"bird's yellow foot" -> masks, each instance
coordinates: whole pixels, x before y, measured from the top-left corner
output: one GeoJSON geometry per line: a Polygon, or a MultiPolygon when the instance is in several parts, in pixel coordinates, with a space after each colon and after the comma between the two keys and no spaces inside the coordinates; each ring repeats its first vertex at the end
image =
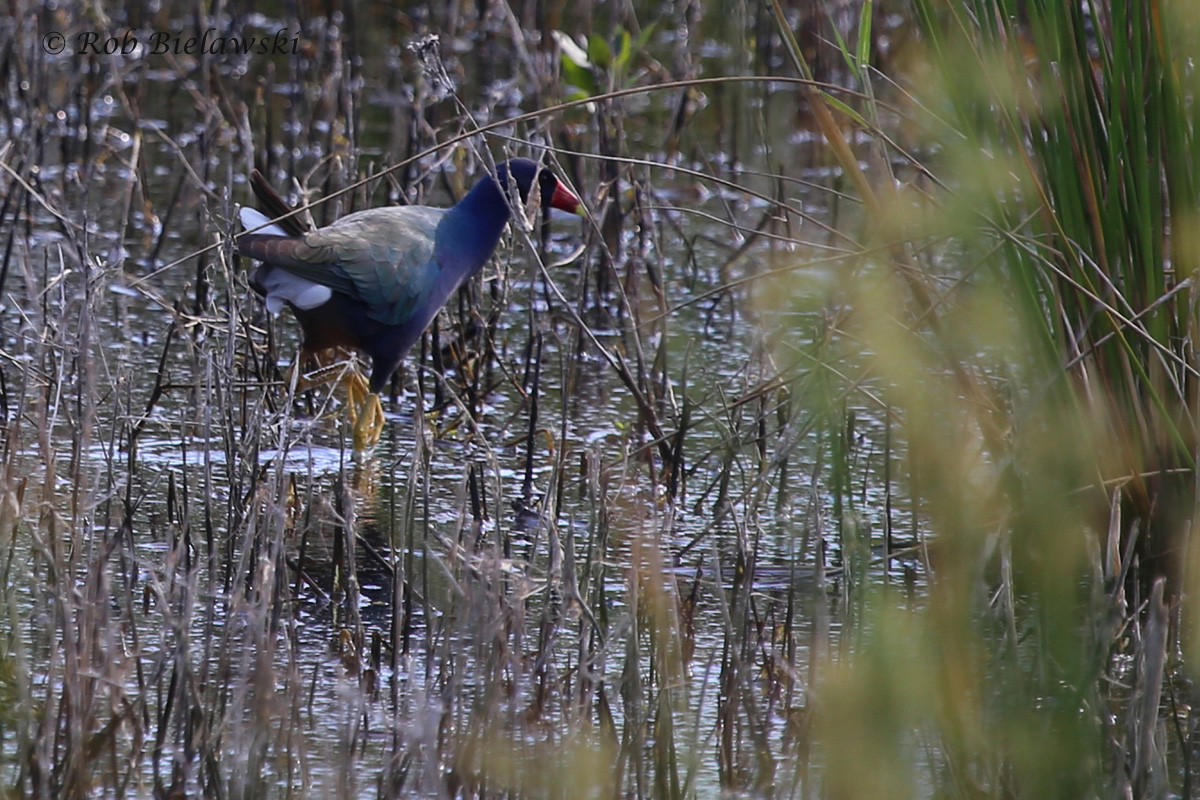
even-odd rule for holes
{"type": "Polygon", "coordinates": [[[347,389],[349,414],[353,425],[354,449],[360,451],[373,447],[378,443],[385,423],[385,418],[378,393],[370,392],[366,381],[358,372],[347,374],[344,380],[347,389]]]}
{"type": "Polygon", "coordinates": [[[359,372],[353,358],[337,360],[333,363],[324,363],[319,354],[311,354],[317,362],[317,368],[307,372],[300,372],[300,365],[305,358],[303,354],[292,364],[288,383],[294,382],[297,390],[307,390],[339,380],[347,391],[347,410],[352,429],[355,450],[367,450],[378,443],[386,420],[384,416],[380,399],[377,394],[371,392],[366,378],[359,372]]]}
{"type": "Polygon", "coordinates": [[[346,390],[351,422],[356,424],[360,409],[367,398],[371,394],[368,382],[357,369],[351,369],[343,372],[340,376],[341,381],[346,390]]]}

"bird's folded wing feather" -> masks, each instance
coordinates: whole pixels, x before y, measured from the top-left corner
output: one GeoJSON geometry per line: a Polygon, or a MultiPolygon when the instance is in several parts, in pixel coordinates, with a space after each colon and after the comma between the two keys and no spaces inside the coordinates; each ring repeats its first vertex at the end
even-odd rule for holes
{"type": "Polygon", "coordinates": [[[261,241],[272,237],[245,236],[238,244],[242,252],[359,300],[367,305],[369,316],[384,324],[395,325],[405,322],[431,290],[438,270],[426,267],[433,259],[435,235],[443,210],[423,207],[371,209],[349,215],[326,227],[294,239],[275,238],[274,242],[261,241]]]}

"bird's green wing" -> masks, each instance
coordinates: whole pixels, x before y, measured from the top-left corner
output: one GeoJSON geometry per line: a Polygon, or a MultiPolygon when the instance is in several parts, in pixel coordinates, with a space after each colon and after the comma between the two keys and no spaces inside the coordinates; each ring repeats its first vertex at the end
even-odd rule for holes
{"type": "Polygon", "coordinates": [[[294,244],[286,258],[274,257],[265,260],[300,277],[316,282],[361,301],[367,306],[369,316],[383,324],[394,325],[405,323],[431,290],[437,271],[433,266],[435,234],[444,211],[425,207],[394,207],[362,211],[349,215],[326,227],[291,240],[294,244]]]}

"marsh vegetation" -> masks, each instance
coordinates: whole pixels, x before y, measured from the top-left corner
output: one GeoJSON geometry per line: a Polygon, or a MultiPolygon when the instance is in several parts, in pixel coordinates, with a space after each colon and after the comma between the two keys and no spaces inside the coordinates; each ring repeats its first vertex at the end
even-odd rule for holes
{"type": "Polygon", "coordinates": [[[1190,541],[1197,495],[1196,269],[1200,253],[1195,51],[1200,17],[1183,1],[1060,4],[1030,0],[611,4],[501,1],[469,4],[15,3],[0,28],[0,778],[11,796],[43,797],[1190,797],[1197,770],[1194,595],[1200,567],[1190,541]],[[297,345],[295,320],[265,314],[231,242],[256,167],[317,225],[377,204],[452,204],[486,169],[508,156],[539,156],[584,199],[586,221],[516,220],[490,265],[449,303],[389,385],[383,441],[356,454],[337,385],[297,390],[286,374],[297,345]],[[251,36],[287,45],[235,53],[251,36]],[[180,46],[148,47],[157,32],[180,46]]]}

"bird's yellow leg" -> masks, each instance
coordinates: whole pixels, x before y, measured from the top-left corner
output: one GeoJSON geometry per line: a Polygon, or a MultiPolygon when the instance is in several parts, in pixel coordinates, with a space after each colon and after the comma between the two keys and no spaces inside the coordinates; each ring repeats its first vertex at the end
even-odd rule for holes
{"type": "Polygon", "coordinates": [[[350,408],[351,417],[354,425],[353,432],[355,450],[365,450],[377,444],[381,436],[385,421],[383,410],[379,396],[373,392],[366,391],[359,402],[351,401],[350,408]]]}
{"type": "Polygon", "coordinates": [[[367,381],[359,371],[352,366],[342,371],[341,380],[347,392],[347,410],[353,429],[354,448],[361,451],[372,447],[378,443],[384,426],[385,420],[379,395],[371,391],[367,381]]]}
{"type": "Polygon", "coordinates": [[[376,393],[370,391],[369,385],[363,376],[356,370],[351,370],[344,373],[342,381],[346,389],[348,400],[348,411],[353,428],[354,446],[356,450],[363,450],[372,447],[378,443],[385,421],[380,398],[376,393]]]}
{"type": "MultiPolygon", "coordinates": [[[[297,390],[304,391],[342,379],[348,372],[357,375],[357,363],[353,356],[340,350],[327,351],[301,352],[293,362],[289,374],[289,382],[291,378],[291,372],[295,372],[297,390]],[[316,363],[316,367],[306,372],[301,371],[304,363],[310,356],[316,363]],[[329,353],[334,353],[334,360],[326,363],[325,355],[329,353]]],[[[359,375],[358,380],[362,387],[366,386],[365,380],[359,375]]]]}
{"type": "Polygon", "coordinates": [[[294,381],[297,391],[307,390],[339,380],[347,391],[347,411],[353,430],[354,446],[356,450],[365,450],[378,443],[386,421],[379,396],[370,391],[368,382],[359,371],[353,356],[339,359],[331,363],[322,363],[321,354],[300,353],[289,369],[288,380],[289,385],[294,381]],[[319,363],[312,371],[301,372],[302,364],[310,355],[319,363]]]}
{"type": "Polygon", "coordinates": [[[348,369],[343,372],[340,377],[342,383],[346,390],[350,416],[352,423],[357,424],[360,409],[365,399],[370,394],[368,382],[357,369],[348,369]]]}

